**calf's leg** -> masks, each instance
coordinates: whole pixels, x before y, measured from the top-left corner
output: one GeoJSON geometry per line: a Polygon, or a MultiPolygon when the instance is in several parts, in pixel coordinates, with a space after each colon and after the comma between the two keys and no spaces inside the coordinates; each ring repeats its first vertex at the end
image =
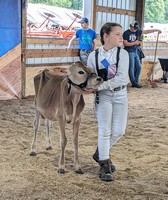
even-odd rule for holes
{"type": "Polygon", "coordinates": [[[59,122],[60,130],[60,140],[61,152],[59,162],[59,166],[58,173],[65,173],[65,148],[67,143],[67,139],[65,133],[65,120],[61,117],[59,117],[58,122],[59,122]]]}
{"type": "Polygon", "coordinates": [[[78,154],[78,136],[79,128],[81,120],[80,118],[79,120],[74,123],[73,126],[73,139],[74,155],[74,160],[75,172],[79,174],[83,174],[83,172],[80,166],[78,154]]]}
{"type": "Polygon", "coordinates": [[[34,135],[31,147],[30,156],[36,156],[37,155],[36,150],[36,144],[37,134],[39,126],[40,120],[40,112],[36,109],[35,108],[35,113],[34,128],[34,135]]]}
{"type": "Polygon", "coordinates": [[[47,119],[45,119],[46,135],[46,150],[51,150],[52,148],[50,134],[50,121],[47,119]]]}

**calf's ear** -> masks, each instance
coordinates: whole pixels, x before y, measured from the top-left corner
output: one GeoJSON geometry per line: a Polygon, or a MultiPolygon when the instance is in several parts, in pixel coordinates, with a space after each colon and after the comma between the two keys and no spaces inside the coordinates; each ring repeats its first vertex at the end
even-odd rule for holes
{"type": "Polygon", "coordinates": [[[63,68],[57,67],[55,68],[53,68],[53,70],[55,73],[56,74],[62,76],[66,76],[68,72],[67,73],[67,68],[63,68]]]}

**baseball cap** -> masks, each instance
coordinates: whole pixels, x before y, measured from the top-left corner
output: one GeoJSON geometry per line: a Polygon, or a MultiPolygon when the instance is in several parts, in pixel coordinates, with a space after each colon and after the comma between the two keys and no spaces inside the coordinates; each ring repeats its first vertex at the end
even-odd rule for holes
{"type": "Polygon", "coordinates": [[[84,17],[79,21],[78,22],[78,23],[82,23],[86,22],[87,24],[88,20],[86,17],[84,17]]]}
{"type": "Polygon", "coordinates": [[[139,27],[139,23],[136,21],[133,22],[129,25],[134,28],[136,31],[139,27]]]}

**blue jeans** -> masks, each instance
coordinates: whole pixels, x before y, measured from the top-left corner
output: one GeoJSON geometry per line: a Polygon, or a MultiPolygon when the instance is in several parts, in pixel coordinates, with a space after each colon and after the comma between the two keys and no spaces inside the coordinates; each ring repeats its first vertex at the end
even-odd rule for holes
{"type": "Polygon", "coordinates": [[[80,51],[80,56],[79,56],[82,63],[87,66],[87,60],[89,55],[91,51],[85,52],[81,50],[80,51]]]}
{"type": "Polygon", "coordinates": [[[141,71],[142,66],[141,63],[140,59],[137,53],[138,52],[128,52],[129,54],[129,77],[132,84],[133,85],[134,85],[139,83],[139,79],[141,71]]]}

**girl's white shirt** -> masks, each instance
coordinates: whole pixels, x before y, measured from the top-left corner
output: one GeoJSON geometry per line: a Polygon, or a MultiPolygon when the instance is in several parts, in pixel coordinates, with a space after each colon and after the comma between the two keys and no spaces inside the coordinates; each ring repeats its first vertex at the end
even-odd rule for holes
{"type": "MultiPolygon", "coordinates": [[[[99,90],[112,90],[117,87],[121,86],[126,85],[129,83],[129,78],[128,74],[129,66],[129,57],[128,52],[121,47],[120,53],[119,56],[118,68],[115,77],[103,82],[98,89],[99,90]]],[[[116,64],[116,61],[117,47],[115,47],[107,51],[104,50],[103,46],[99,47],[98,61],[99,69],[105,68],[104,67],[101,63],[101,59],[102,61],[105,57],[107,59],[110,64],[110,65],[115,64],[116,64]]],[[[97,74],[95,59],[95,51],[91,52],[88,58],[87,65],[87,67],[91,69],[91,71],[97,74]]]]}

